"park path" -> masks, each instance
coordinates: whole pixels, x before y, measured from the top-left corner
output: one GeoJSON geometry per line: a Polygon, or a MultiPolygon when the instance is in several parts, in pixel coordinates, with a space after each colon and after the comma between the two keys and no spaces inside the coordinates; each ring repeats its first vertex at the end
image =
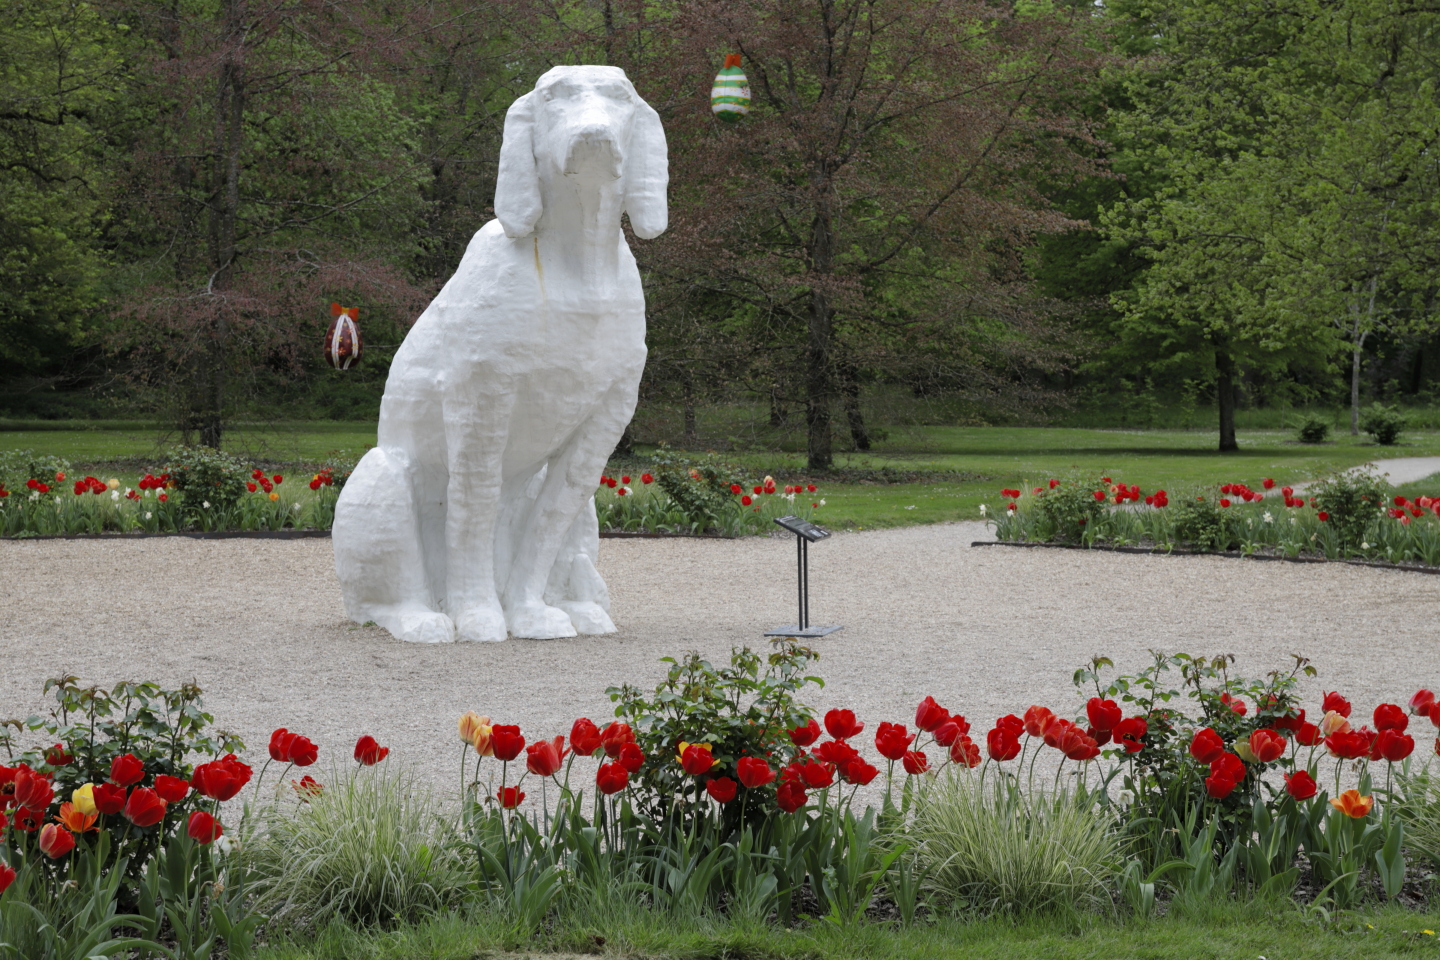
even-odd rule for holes
{"type": "MultiPolygon", "coordinates": [[[[415,647],[344,619],[329,540],[205,540],[191,539],[0,541],[0,718],[43,710],[42,681],[65,671],[106,685],[124,678],[199,683],[218,724],[239,732],[262,759],[270,730],[281,725],[314,738],[322,746],[321,775],[330,759],[346,765],[356,736],[370,732],[445,788],[459,773],[455,718],[468,708],[520,725],[527,736],[566,734],[576,715],[603,721],[613,710],[604,688],[627,682],[649,688],[664,674],[659,658],[693,650],[722,661],[734,644],[764,645],[763,630],[794,620],[794,546],[788,539],[605,539],[599,566],[611,589],[617,636],[415,647]]],[[[1148,649],[1238,655],[1235,671],[1251,677],[1289,666],[1292,652],[1312,658],[1320,676],[1301,686],[1313,713],[1323,690],[1341,689],[1367,718],[1378,702],[1404,702],[1419,687],[1440,688],[1440,577],[1363,567],[969,545],[990,535],[982,523],[960,523],[841,533],[811,548],[812,618],[816,623],[844,623],[846,630],[815,642],[826,687],[804,697],[814,708],[851,707],[866,721],[865,743],[879,720],[909,721],[925,694],[970,718],[982,734],[997,717],[1040,703],[1070,714],[1080,705],[1070,674],[1096,654],[1108,655],[1128,674],[1148,663],[1148,649]]]]}
{"type": "MultiPolygon", "coordinates": [[[[1440,456],[1395,458],[1375,460],[1351,469],[1348,473],[1370,468],[1387,477],[1392,486],[1400,486],[1411,483],[1417,482],[1440,472],[1440,456]]],[[[1318,480],[1293,485],[1296,492],[1303,493],[1318,480]]]]}

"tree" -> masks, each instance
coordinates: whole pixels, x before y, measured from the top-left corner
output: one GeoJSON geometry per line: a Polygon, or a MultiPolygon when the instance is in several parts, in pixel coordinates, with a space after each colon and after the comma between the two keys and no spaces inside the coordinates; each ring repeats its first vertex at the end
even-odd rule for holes
{"type": "Polygon", "coordinates": [[[1330,357],[1340,344],[1351,362],[1352,425],[1358,417],[1360,357],[1370,331],[1402,322],[1413,331],[1430,323],[1424,304],[1436,242],[1436,161],[1430,148],[1440,137],[1440,114],[1433,96],[1437,67],[1429,45],[1437,14],[1371,0],[1219,3],[1215,0],[1143,0],[1116,8],[1156,39],[1160,54],[1130,85],[1136,109],[1117,123],[1129,151],[1154,155],[1167,168],[1168,186],[1153,197],[1117,205],[1106,220],[1113,237],[1141,242],[1153,263],[1141,284],[1115,298],[1125,311],[1129,337],[1153,347],[1166,363],[1184,362],[1203,344],[1213,353],[1220,412],[1220,449],[1234,449],[1233,385],[1240,366],[1276,369],[1301,356],[1330,357]]]}
{"type": "Polygon", "coordinates": [[[671,152],[671,231],[637,252],[655,290],[677,284],[709,304],[724,303],[723,319],[745,343],[743,367],[760,374],[756,386],[768,396],[781,371],[795,371],[806,412],[809,468],[828,469],[833,463],[832,430],[838,404],[860,442],[859,388],[866,369],[901,378],[927,376],[980,389],[1022,388],[1027,370],[1059,353],[1025,281],[1022,256],[1033,235],[1076,225],[1053,208],[1039,185],[1062,185],[1100,169],[1081,149],[1093,139],[1069,102],[1099,67],[1086,14],[1051,4],[1003,5],[972,0],[688,0],[671,6],[604,4],[609,17],[583,34],[585,47],[603,42],[665,119],[671,152]],[[724,53],[740,53],[755,97],[749,118],[732,128],[713,121],[705,94],[724,53]]]}

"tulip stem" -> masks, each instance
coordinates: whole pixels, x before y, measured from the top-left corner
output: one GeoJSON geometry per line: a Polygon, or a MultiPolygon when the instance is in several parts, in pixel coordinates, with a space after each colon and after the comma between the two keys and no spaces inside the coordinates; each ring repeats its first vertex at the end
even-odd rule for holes
{"type": "Polygon", "coordinates": [[[461,790],[460,798],[461,806],[462,817],[463,816],[467,797],[467,779],[466,781],[468,758],[468,752],[470,745],[467,743],[462,743],[461,790]]]}

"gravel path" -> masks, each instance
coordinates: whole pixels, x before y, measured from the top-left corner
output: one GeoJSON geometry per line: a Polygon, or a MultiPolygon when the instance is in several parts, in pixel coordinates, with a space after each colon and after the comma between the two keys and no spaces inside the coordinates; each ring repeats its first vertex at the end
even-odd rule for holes
{"type": "MultiPolygon", "coordinates": [[[[270,729],[282,725],[311,736],[343,760],[358,734],[372,732],[400,758],[431,766],[442,784],[455,775],[457,713],[472,708],[521,725],[528,736],[566,732],[577,714],[601,720],[611,712],[604,688],[626,681],[650,686],[663,672],[657,658],[693,649],[723,659],[733,643],[761,644],[763,630],[793,620],[794,552],[791,540],[606,539],[599,567],[612,589],[618,637],[424,647],[403,645],[381,630],[353,625],[344,619],[328,540],[168,540],[0,542],[0,718],[42,709],[41,682],[65,670],[104,684],[123,678],[200,682],[219,724],[241,732],[261,759],[270,729]]],[[[1238,670],[1253,676],[1288,664],[1292,651],[1311,657],[1321,674],[1306,690],[1342,689],[1366,715],[1379,700],[1403,701],[1419,686],[1440,687],[1440,577],[1358,567],[969,546],[989,533],[978,523],[963,523],[837,535],[811,550],[813,620],[846,623],[846,630],[816,643],[827,688],[809,700],[814,707],[850,706],[873,728],[882,719],[912,721],[915,702],[928,693],[985,729],[995,716],[1036,703],[1072,708],[1071,672],[1094,653],[1108,654],[1127,672],[1144,664],[1148,648],[1239,654],[1238,670]]]]}

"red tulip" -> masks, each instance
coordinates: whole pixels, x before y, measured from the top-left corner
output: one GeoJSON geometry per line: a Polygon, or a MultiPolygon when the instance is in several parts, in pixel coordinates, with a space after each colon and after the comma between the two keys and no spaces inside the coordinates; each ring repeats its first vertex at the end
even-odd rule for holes
{"type": "Polygon", "coordinates": [[[67,765],[73,762],[73,756],[67,752],[63,744],[57,743],[46,751],[46,763],[53,767],[58,767],[67,765]]]}
{"type": "Polygon", "coordinates": [[[1316,782],[1308,771],[1301,770],[1291,774],[1284,775],[1286,792],[1297,801],[1309,799],[1316,795],[1317,789],[1316,782]]]}
{"type": "Polygon", "coordinates": [[[1210,763],[1211,775],[1205,779],[1207,792],[1214,799],[1222,799],[1230,794],[1240,781],[1244,779],[1245,771],[1244,765],[1238,756],[1230,753],[1223,753],[1210,763]]]}
{"type": "Polygon", "coordinates": [[[840,767],[858,758],[860,753],[846,742],[837,740],[829,740],[812,751],[812,755],[817,759],[840,767]]]}
{"type": "Polygon", "coordinates": [[[1266,478],[1262,480],[1262,485],[1264,489],[1268,490],[1273,489],[1275,485],[1275,481],[1270,478],[1266,478]]]}
{"type": "Polygon", "coordinates": [[[112,762],[110,772],[110,780],[118,786],[127,787],[139,782],[144,776],[144,770],[143,763],[134,755],[128,753],[117,757],[112,762]]]}
{"type": "Polygon", "coordinates": [[[966,735],[959,735],[950,746],[949,751],[951,762],[973,768],[979,765],[981,761],[979,747],[966,735]]]}
{"type": "Polygon", "coordinates": [[[190,783],[186,780],[162,774],[156,776],[154,787],[156,794],[169,805],[183,801],[190,791],[190,783]]]}
{"type": "Polygon", "coordinates": [[[814,761],[809,761],[798,764],[799,774],[805,786],[812,789],[821,789],[831,786],[834,782],[835,768],[828,764],[814,761]]]}
{"type": "Polygon", "coordinates": [[[1325,744],[1330,753],[1339,759],[1357,759],[1367,757],[1376,738],[1375,734],[1361,727],[1361,730],[1352,730],[1337,732],[1325,738],[1325,744]]]}
{"type": "Polygon", "coordinates": [[[950,714],[936,702],[932,696],[926,696],[916,709],[915,724],[921,731],[932,732],[950,719],[950,714]]]}
{"type": "Polygon", "coordinates": [[[15,869],[0,861],[0,895],[14,882],[18,874],[15,869]]]}
{"type": "Polygon", "coordinates": [[[680,757],[680,763],[685,772],[693,776],[697,776],[708,772],[714,765],[713,753],[709,744],[684,744],[680,757]]]}
{"type": "Polygon", "coordinates": [[[42,816],[54,799],[53,785],[50,779],[21,765],[16,771],[14,779],[14,800],[17,806],[31,811],[42,816]]]}
{"type": "Polygon", "coordinates": [[[881,722],[877,729],[875,737],[875,745],[878,752],[884,757],[892,761],[901,760],[915,737],[907,734],[904,725],[886,722],[881,722]]]}
{"type": "Polygon", "coordinates": [[[953,715],[952,717],[933,731],[933,737],[938,745],[947,747],[954,743],[960,736],[968,735],[970,731],[970,725],[963,716],[953,715]]]}
{"type": "Polygon", "coordinates": [[[765,761],[751,757],[741,757],[737,763],[737,776],[740,782],[748,789],[752,789],[769,784],[776,779],[776,775],[770,766],[765,761]]]}
{"type": "Polygon", "coordinates": [[[601,736],[599,728],[587,718],[579,718],[574,722],[570,735],[571,750],[578,756],[593,756],[601,746],[601,736]]]}
{"type": "Polygon", "coordinates": [[[777,804],[785,813],[794,813],[805,805],[808,798],[806,792],[799,784],[792,782],[784,782],[777,789],[777,804]]]}
{"type": "Polygon", "coordinates": [[[1433,725],[1440,729],[1440,701],[1431,705],[1429,712],[1430,719],[1433,725]]]}
{"type": "Polygon", "coordinates": [[[854,712],[847,709],[835,709],[827,712],[824,721],[825,728],[836,740],[846,740],[859,734],[864,728],[864,723],[857,722],[854,712]]]}
{"type": "Polygon", "coordinates": [[[305,775],[299,781],[291,780],[292,787],[303,802],[307,802],[324,794],[325,790],[324,786],[309,775],[305,775]]]}
{"type": "Polygon", "coordinates": [[[1112,730],[1122,719],[1122,711],[1115,701],[1092,697],[1087,703],[1087,716],[1090,726],[1096,730],[1103,732],[1112,730]]]}
{"type": "Polygon", "coordinates": [[[17,830],[32,833],[40,828],[42,814],[24,807],[16,807],[14,814],[13,827],[17,830]]]}
{"type": "Polygon", "coordinates": [[[1069,759],[1082,762],[1093,759],[1099,755],[1099,747],[1096,741],[1087,735],[1076,726],[1072,724],[1067,726],[1059,744],[1059,748],[1069,759]]]}
{"type": "Polygon", "coordinates": [[[720,804],[725,804],[734,800],[737,794],[738,786],[735,780],[723,776],[709,780],[705,784],[705,788],[708,794],[720,804]]]}
{"type": "Polygon", "coordinates": [[[601,763],[597,770],[596,780],[598,789],[606,795],[612,795],[624,789],[628,786],[629,773],[619,763],[601,763]]]}
{"type": "Polygon", "coordinates": [[[1033,705],[1025,711],[1023,723],[1025,733],[1032,737],[1041,737],[1054,719],[1054,714],[1047,708],[1033,705]]]}
{"type": "Polygon", "coordinates": [[[542,777],[552,776],[558,771],[567,752],[564,746],[564,736],[558,736],[550,741],[537,741],[526,748],[527,758],[526,765],[528,771],[542,777]]]}
{"type": "Polygon", "coordinates": [[[1056,749],[1060,749],[1062,741],[1069,730],[1073,729],[1075,725],[1067,719],[1061,718],[1055,718],[1046,726],[1042,740],[1046,745],[1056,749]]]}
{"type": "Polygon", "coordinates": [[[518,786],[504,787],[495,794],[503,809],[513,809],[519,806],[523,802],[527,795],[520,790],[518,786]]]}
{"type": "Polygon", "coordinates": [[[1381,703],[1374,711],[1373,718],[1377,730],[1395,730],[1399,732],[1404,732],[1408,725],[1409,717],[1398,705],[1381,703]]]}
{"type": "Polygon", "coordinates": [[[926,772],[929,768],[928,760],[924,752],[908,751],[903,754],[902,763],[907,774],[916,775],[926,772]]]}
{"type": "Polygon", "coordinates": [[[640,747],[635,742],[628,742],[621,745],[617,761],[620,766],[632,775],[638,773],[643,766],[646,758],[640,747]]]}
{"type": "Polygon", "coordinates": [[[839,769],[842,777],[849,783],[859,785],[868,785],[878,774],[878,768],[857,757],[839,769]]]}
{"type": "Polygon", "coordinates": [[[284,728],[279,728],[273,732],[269,745],[270,756],[275,762],[290,763],[302,767],[312,765],[318,758],[318,746],[307,738],[290,732],[284,728]]]}
{"type": "Polygon", "coordinates": [[[1261,729],[1253,731],[1249,738],[1249,747],[1260,763],[1271,763],[1282,755],[1286,747],[1286,742],[1283,736],[1269,729],[1261,729]]]}
{"type": "Polygon", "coordinates": [[[187,833],[189,837],[202,845],[208,845],[223,835],[223,828],[219,821],[210,813],[202,811],[195,811],[190,815],[187,825],[187,833]]]}
{"type": "Polygon", "coordinates": [[[611,722],[601,733],[601,743],[607,756],[613,759],[619,757],[622,748],[625,743],[636,743],[636,736],[629,725],[617,722],[611,722]]]}
{"type": "Polygon", "coordinates": [[[987,733],[987,751],[991,759],[1002,762],[1012,759],[1020,753],[1020,745],[1018,739],[1014,733],[1007,729],[998,726],[987,733]]]}
{"type": "Polygon", "coordinates": [[[138,827],[147,827],[159,822],[163,818],[167,806],[151,788],[137,787],[130,794],[122,811],[123,816],[138,827]]]}
{"type": "Polygon", "coordinates": [[[52,823],[44,826],[40,833],[39,850],[51,859],[57,859],[64,856],[74,848],[75,842],[73,834],[61,825],[52,823]]]}
{"type": "Polygon", "coordinates": [[[126,798],[126,789],[107,783],[99,783],[94,786],[92,798],[98,813],[110,815],[119,813],[123,809],[126,798]]]}
{"type": "Polygon", "coordinates": [[[641,480],[642,484],[647,485],[655,481],[653,475],[647,472],[641,475],[641,480]]]}
{"type": "Polygon", "coordinates": [[[1420,716],[1429,716],[1431,708],[1436,702],[1435,694],[1427,689],[1420,689],[1411,698],[1408,705],[1410,714],[1420,716]]]}
{"type": "Polygon", "coordinates": [[[822,735],[822,729],[813,717],[808,719],[805,725],[792,729],[788,732],[790,738],[795,745],[801,747],[807,747],[815,742],[822,735]]]}
{"type": "Polygon", "coordinates": [[[526,741],[520,732],[520,727],[516,725],[494,725],[492,729],[491,740],[494,757],[502,761],[507,762],[515,760],[524,749],[526,741]]]}
{"type": "Polygon", "coordinates": [[[1326,692],[1322,702],[1322,712],[1335,712],[1347,718],[1351,715],[1352,706],[1349,701],[1337,692],[1326,692]]]}
{"type": "Polygon", "coordinates": [[[1190,754],[1198,761],[1202,763],[1211,763],[1225,753],[1225,743],[1212,728],[1206,727],[1196,732],[1192,739],[1189,749],[1190,754]]]}
{"type": "Polygon", "coordinates": [[[1123,747],[1128,754],[1138,752],[1144,748],[1142,740],[1148,731],[1148,724],[1146,718],[1137,716],[1120,721],[1112,731],[1115,742],[1123,747]]]}
{"type": "Polygon", "coordinates": [[[1399,762],[1410,756],[1414,749],[1415,743],[1414,738],[1395,729],[1386,729],[1379,732],[1372,747],[1371,760],[1384,760],[1388,762],[1399,762]]]}
{"type": "MultiPolygon", "coordinates": [[[[388,756],[389,748],[380,746],[373,736],[367,734],[360,737],[357,741],[354,752],[354,759],[361,764],[367,766],[372,766],[384,760],[388,756]]],[[[499,753],[498,747],[496,753],[497,757],[499,753]]],[[[504,759],[514,759],[512,756],[504,759]]],[[[502,729],[496,726],[496,730],[502,729]]],[[[523,738],[520,743],[523,745],[523,738]]]]}
{"type": "MultiPolygon", "coordinates": [[[[192,775],[191,784],[194,789],[203,795],[223,802],[233,798],[249,781],[253,772],[249,766],[239,761],[234,754],[229,754],[220,760],[198,765],[192,775]]],[[[101,785],[96,785],[95,794],[98,810],[101,785]]]]}
{"type": "Polygon", "coordinates": [[[1243,701],[1237,698],[1233,697],[1227,692],[1222,692],[1219,699],[1222,705],[1228,706],[1231,711],[1240,716],[1245,716],[1248,712],[1247,707],[1243,701]]]}

